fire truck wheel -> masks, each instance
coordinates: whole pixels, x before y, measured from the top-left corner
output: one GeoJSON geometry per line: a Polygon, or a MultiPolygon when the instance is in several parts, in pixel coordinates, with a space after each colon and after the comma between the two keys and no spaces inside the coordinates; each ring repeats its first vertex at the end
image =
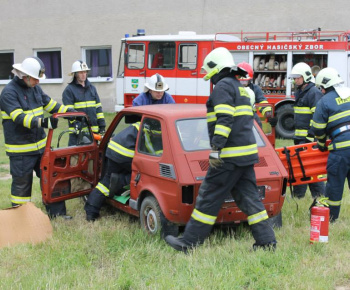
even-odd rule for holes
{"type": "Polygon", "coordinates": [[[294,135],[294,109],[292,105],[293,104],[287,104],[280,107],[276,110],[276,115],[278,119],[278,122],[275,129],[276,129],[277,137],[279,137],[285,139],[292,139],[294,135]]]}
{"type": "Polygon", "coordinates": [[[274,228],[281,228],[282,226],[282,212],[281,212],[275,216],[269,218],[270,225],[274,228]]]}
{"type": "Polygon", "coordinates": [[[141,228],[147,233],[151,235],[155,235],[160,233],[161,229],[161,221],[160,217],[161,213],[161,210],[157,201],[153,196],[148,196],[142,201],[140,213],[140,218],[141,228]]]}

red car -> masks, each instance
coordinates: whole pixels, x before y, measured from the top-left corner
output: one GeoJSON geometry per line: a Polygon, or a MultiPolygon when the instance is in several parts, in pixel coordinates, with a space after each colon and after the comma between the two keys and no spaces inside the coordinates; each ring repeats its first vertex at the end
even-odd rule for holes
{"type": "MultiPolygon", "coordinates": [[[[100,143],[96,142],[88,125],[88,119],[84,113],[75,113],[55,114],[56,117],[63,118],[59,123],[60,127],[54,130],[49,130],[45,151],[41,162],[42,176],[42,192],[44,201],[49,203],[87,195],[96,185],[104,173],[105,151],[110,138],[134,122],[141,122],[132,167],[130,189],[126,189],[122,196],[114,199],[106,199],[109,203],[120,210],[132,215],[140,217],[141,226],[147,232],[153,234],[159,233],[161,229],[175,231],[188,221],[194,207],[199,188],[207,172],[209,165],[208,158],[210,149],[207,131],[206,110],[205,105],[197,104],[173,104],[132,107],[126,108],[117,114],[100,143]],[[80,125],[76,132],[78,136],[78,145],[68,147],[68,124],[65,130],[61,130],[62,125],[68,123],[65,119],[73,119],[78,120],[80,125]],[[147,150],[145,144],[145,131],[151,132],[152,143],[156,148],[152,154],[147,150]]],[[[259,150],[259,161],[255,167],[260,196],[270,217],[278,216],[280,212],[284,201],[287,181],[287,173],[275,150],[259,126],[255,124],[254,131],[259,150]]],[[[216,224],[236,224],[247,220],[247,216],[241,212],[228,192],[227,197],[216,220],[216,224]]]]}

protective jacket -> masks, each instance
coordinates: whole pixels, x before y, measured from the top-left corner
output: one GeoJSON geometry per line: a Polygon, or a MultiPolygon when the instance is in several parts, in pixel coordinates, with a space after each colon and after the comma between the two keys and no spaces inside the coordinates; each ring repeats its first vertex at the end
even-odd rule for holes
{"type": "Polygon", "coordinates": [[[125,163],[129,162],[131,163],[134,156],[135,152],[136,139],[138,134],[140,124],[141,123],[137,122],[128,127],[113,137],[110,141],[108,145],[106,152],[106,156],[110,159],[117,163],[125,163]]]}
{"type": "Polygon", "coordinates": [[[143,92],[137,97],[133,100],[132,105],[133,106],[149,105],[160,104],[171,104],[175,103],[175,102],[172,96],[166,92],[165,91],[163,96],[160,100],[156,100],[152,99],[151,94],[148,92],[143,92]]]}
{"type": "Polygon", "coordinates": [[[226,162],[234,163],[239,166],[251,165],[258,162],[258,154],[256,141],[252,130],[253,122],[253,112],[248,93],[240,83],[234,76],[229,75],[219,79],[215,85],[214,89],[207,102],[207,115],[208,129],[211,145],[221,150],[220,157],[226,162]]]}
{"type": "Polygon", "coordinates": [[[2,115],[2,122],[4,130],[6,154],[9,156],[42,154],[46,143],[46,135],[43,128],[38,127],[38,122],[39,118],[44,118],[44,110],[50,113],[63,113],[71,110],[67,107],[59,104],[43,92],[40,86],[37,85],[32,88],[28,87],[24,81],[16,76],[3,90],[0,97],[0,104],[2,115]]]}
{"type": "MultiPolygon", "coordinates": [[[[76,82],[75,77],[72,82],[68,84],[64,91],[62,95],[62,100],[63,104],[80,112],[85,112],[88,116],[91,123],[91,127],[92,131],[96,133],[99,132],[99,129],[104,130],[106,126],[105,120],[99,96],[95,87],[87,79],[85,82],[85,87],[76,82]]],[[[70,130],[74,131],[74,127],[70,125],[70,130]]]]}
{"type": "Polygon", "coordinates": [[[331,90],[323,96],[317,105],[315,113],[313,117],[312,128],[318,141],[321,146],[324,146],[328,135],[332,141],[328,147],[329,151],[336,150],[350,149],[350,97],[346,99],[341,99],[335,90],[331,90]]]}
{"type": "Polygon", "coordinates": [[[310,82],[303,90],[300,89],[296,90],[295,95],[294,113],[295,131],[294,140],[305,140],[307,136],[312,137],[314,136],[314,132],[310,127],[312,118],[315,111],[316,105],[323,95],[320,90],[315,87],[314,83],[310,82]]]}

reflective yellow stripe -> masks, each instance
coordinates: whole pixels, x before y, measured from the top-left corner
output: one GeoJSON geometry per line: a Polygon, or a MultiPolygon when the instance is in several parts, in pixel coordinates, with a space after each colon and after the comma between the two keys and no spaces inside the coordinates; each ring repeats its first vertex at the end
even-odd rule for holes
{"type": "Polygon", "coordinates": [[[139,132],[140,123],[141,122],[137,122],[131,125],[134,126],[139,132]]]}
{"type": "Polygon", "coordinates": [[[328,122],[329,123],[345,117],[348,116],[350,116],[350,110],[346,110],[348,111],[344,111],[329,117],[328,122]]]}
{"type": "Polygon", "coordinates": [[[109,189],[101,183],[99,182],[96,187],[96,189],[97,189],[103,194],[107,197],[109,196],[109,189]]]}
{"type": "Polygon", "coordinates": [[[247,91],[244,87],[239,87],[239,89],[240,95],[246,97],[250,99],[249,93],[247,91]]]}
{"type": "Polygon", "coordinates": [[[327,123],[318,123],[313,120],[312,125],[314,128],[319,129],[325,129],[327,125],[327,123]]]}
{"type": "Polygon", "coordinates": [[[235,112],[235,108],[229,105],[221,104],[218,105],[214,107],[215,114],[226,114],[234,116],[235,112]]]}
{"type": "MultiPolygon", "coordinates": [[[[262,112],[263,115],[267,114],[265,113],[268,112],[272,112],[272,108],[270,107],[264,107],[261,112],[262,112]]],[[[261,103],[265,103],[263,102],[265,101],[261,102],[261,103]]]]}
{"type": "Polygon", "coordinates": [[[58,113],[65,113],[68,109],[68,107],[67,106],[61,105],[59,109],[58,108],[58,113]]]}
{"type": "Polygon", "coordinates": [[[215,129],[214,134],[219,135],[221,135],[225,137],[228,137],[231,131],[231,128],[221,125],[217,125],[219,124],[215,125],[215,129]]]}
{"type": "Polygon", "coordinates": [[[241,106],[236,106],[234,116],[239,116],[246,115],[253,116],[253,113],[252,106],[243,105],[241,106]]]}
{"type": "Polygon", "coordinates": [[[215,216],[213,216],[202,213],[196,209],[194,209],[191,216],[194,219],[202,223],[212,225],[215,223],[217,217],[215,216]]]}
{"type": "Polygon", "coordinates": [[[210,123],[208,122],[213,122],[217,120],[215,112],[210,112],[212,113],[207,113],[207,122],[210,123]]]}
{"type": "Polygon", "coordinates": [[[341,206],[341,201],[342,200],[338,201],[327,200],[328,205],[333,206],[341,206]]]}
{"type": "Polygon", "coordinates": [[[329,150],[339,149],[347,147],[350,147],[350,141],[345,141],[343,142],[331,143],[328,147],[329,150]]]}
{"type": "Polygon", "coordinates": [[[297,136],[306,137],[308,134],[308,130],[298,129],[296,129],[295,132],[295,136],[297,136]]]}
{"type": "Polygon", "coordinates": [[[26,114],[30,114],[36,116],[44,115],[43,114],[43,107],[37,107],[37,108],[30,110],[22,111],[26,114]]]}
{"type": "Polygon", "coordinates": [[[89,101],[85,102],[80,102],[74,103],[74,108],[78,109],[81,108],[92,107],[96,107],[96,102],[94,101],[89,101]]]}
{"type": "Polygon", "coordinates": [[[266,210],[264,210],[260,212],[250,216],[248,216],[248,224],[251,225],[258,223],[264,220],[267,220],[269,218],[267,214],[266,210]]]}
{"type": "Polygon", "coordinates": [[[44,108],[45,111],[50,112],[53,110],[57,103],[57,102],[51,99],[50,101],[44,108]]]}
{"type": "Polygon", "coordinates": [[[5,111],[1,111],[2,117],[2,119],[10,119],[12,118],[8,115],[7,114],[5,111]]]}
{"type": "Polygon", "coordinates": [[[91,126],[91,130],[95,133],[99,131],[99,127],[97,126],[91,126]]]}
{"type": "Polygon", "coordinates": [[[308,107],[294,107],[294,113],[299,114],[312,114],[312,112],[310,108],[308,107]]]}
{"type": "Polygon", "coordinates": [[[74,109],[74,105],[64,105],[68,108],[74,109]]]}
{"type": "Polygon", "coordinates": [[[111,140],[108,146],[108,148],[109,148],[114,151],[122,155],[127,157],[132,158],[134,157],[135,152],[134,150],[130,150],[111,140]]]}
{"type": "Polygon", "coordinates": [[[18,116],[19,115],[23,113],[23,110],[21,109],[17,109],[13,111],[10,113],[10,115],[12,120],[15,121],[18,116]]]}
{"type": "Polygon", "coordinates": [[[102,107],[101,104],[102,103],[96,103],[96,108],[102,107]]]}
{"type": "Polygon", "coordinates": [[[45,138],[41,140],[38,142],[29,144],[17,145],[9,144],[5,144],[6,152],[13,153],[19,153],[35,151],[45,147],[46,143],[46,136],[45,138]]]}
{"type": "Polygon", "coordinates": [[[23,126],[27,128],[31,129],[31,122],[34,116],[30,114],[28,114],[24,117],[23,122],[23,126]]]}
{"type": "Polygon", "coordinates": [[[227,147],[222,149],[221,152],[220,157],[223,158],[235,157],[242,156],[250,155],[258,153],[257,147],[256,143],[251,145],[235,147],[227,147]]]}
{"type": "Polygon", "coordinates": [[[104,118],[104,114],[102,113],[97,113],[97,119],[103,119],[104,118]]]}
{"type": "Polygon", "coordinates": [[[30,196],[28,197],[22,197],[11,195],[11,202],[15,204],[23,204],[31,201],[31,197],[30,196]]]}

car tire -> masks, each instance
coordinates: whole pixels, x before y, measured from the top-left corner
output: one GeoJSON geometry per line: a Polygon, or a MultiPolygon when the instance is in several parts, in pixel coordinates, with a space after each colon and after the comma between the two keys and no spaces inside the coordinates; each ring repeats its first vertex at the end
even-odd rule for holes
{"type": "Polygon", "coordinates": [[[277,137],[279,137],[285,139],[292,139],[294,135],[294,129],[295,131],[294,122],[294,108],[292,104],[287,104],[282,106],[276,110],[276,115],[278,119],[278,121],[276,127],[275,126],[277,137]]]}
{"type": "Polygon", "coordinates": [[[268,220],[270,224],[273,228],[277,229],[282,227],[282,212],[281,212],[275,216],[269,218],[268,220]]]}
{"type": "Polygon", "coordinates": [[[161,210],[159,205],[156,199],[152,196],[148,196],[143,200],[141,204],[140,215],[140,221],[141,227],[147,234],[152,235],[156,235],[160,233],[161,231],[161,210]]]}

